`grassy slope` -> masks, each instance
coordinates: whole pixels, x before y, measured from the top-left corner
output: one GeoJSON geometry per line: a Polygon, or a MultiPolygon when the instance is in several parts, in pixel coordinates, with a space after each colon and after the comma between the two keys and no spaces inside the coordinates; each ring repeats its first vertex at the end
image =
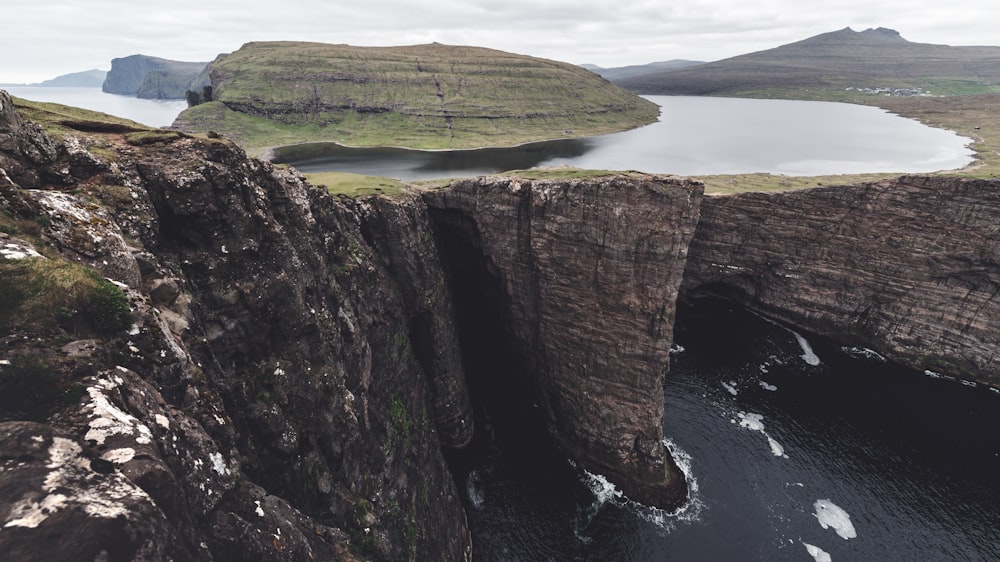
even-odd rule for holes
{"type": "Polygon", "coordinates": [[[251,153],[261,155],[266,147],[310,141],[334,141],[357,146],[403,146],[415,148],[468,148],[484,146],[506,146],[532,141],[615,132],[655,121],[658,107],[574,65],[475,47],[458,47],[435,44],[406,47],[357,47],[311,43],[267,42],[251,43],[212,65],[211,72],[216,101],[183,111],[174,126],[191,131],[217,131],[233,138],[251,153]]]}
{"type": "Polygon", "coordinates": [[[798,42],[677,71],[648,74],[620,81],[623,86],[647,94],[720,95],[747,97],[778,96],[807,99],[818,90],[827,96],[842,92],[848,87],[869,88],[882,87],[921,88],[935,95],[949,95],[1000,92],[1000,47],[956,47],[909,42],[890,30],[871,30],[856,32],[846,29],[812,37],[798,42]]]}

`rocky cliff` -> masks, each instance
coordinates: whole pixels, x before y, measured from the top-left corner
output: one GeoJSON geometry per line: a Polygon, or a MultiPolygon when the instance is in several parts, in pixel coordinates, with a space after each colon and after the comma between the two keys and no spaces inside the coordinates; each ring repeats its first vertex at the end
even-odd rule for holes
{"type": "MultiPolygon", "coordinates": [[[[614,176],[581,181],[534,181],[506,178],[486,178],[456,182],[449,189],[429,193],[426,197],[456,285],[477,287],[474,294],[455,293],[459,304],[475,311],[461,327],[464,335],[474,334],[472,324],[496,323],[496,329],[481,333],[480,340],[507,340],[508,349],[468,377],[501,377],[505,382],[486,386],[523,385],[517,393],[535,397],[544,412],[546,425],[556,444],[587,469],[610,476],[630,497],[656,505],[676,506],[685,500],[685,480],[664,450],[662,385],[672,339],[675,302],[688,243],[694,232],[702,191],[699,183],[672,178],[614,176]],[[517,356],[501,369],[494,368],[508,353],[517,356]],[[515,372],[532,373],[531,381],[519,381],[515,372]]],[[[468,346],[488,351],[497,341],[469,341],[468,346]]]]}
{"type": "Polygon", "coordinates": [[[18,116],[9,97],[0,92],[1,235],[0,376],[1,550],[15,558],[183,560],[462,560],[472,556],[464,512],[441,448],[468,445],[475,428],[471,388],[484,380],[478,345],[463,332],[512,334],[505,350],[520,358],[513,395],[538,400],[555,446],[587,468],[606,473],[633,496],[668,506],[684,500],[684,482],[661,445],[662,391],[676,293],[701,194],[698,185],[675,179],[618,176],[590,181],[486,181],[396,198],[340,199],[305,183],[297,173],[251,159],[228,141],[191,137],[172,131],[79,131],[62,122],[58,141],[18,116]],[[468,255],[482,284],[467,286],[458,261],[468,255]],[[496,317],[476,318],[478,293],[490,297],[496,317]],[[602,333],[587,335],[596,320],[602,333]]]}
{"type": "MultiPolygon", "coordinates": [[[[446,442],[462,441],[463,405],[436,410],[438,389],[461,388],[459,364],[423,362],[415,351],[414,316],[420,313],[398,288],[401,284],[363,236],[359,214],[293,174],[250,159],[228,142],[188,138],[172,133],[153,139],[116,134],[66,135],[61,143],[48,140],[49,152],[19,145],[3,157],[22,166],[19,174],[5,174],[2,192],[4,258],[0,277],[2,341],[0,451],[0,550],[11,559],[267,560],[468,559],[471,547],[463,511],[440,450],[436,420],[442,420],[446,442]],[[123,308],[129,321],[101,329],[83,312],[123,308]],[[89,168],[73,164],[81,151],[91,155],[89,168]],[[72,273],[78,281],[55,286],[72,273]]],[[[0,94],[6,139],[48,139],[38,128],[20,122],[5,94],[0,94]]]]}
{"type": "Polygon", "coordinates": [[[1000,181],[922,177],[788,193],[703,197],[699,183],[631,173],[565,180],[486,177],[392,198],[346,199],[307,184],[295,171],[252,160],[228,140],[60,121],[57,138],[19,116],[6,92],[0,94],[0,494],[0,550],[10,559],[113,560],[468,560],[473,551],[459,494],[442,451],[474,443],[477,419],[532,428],[544,445],[611,479],[634,499],[671,507],[684,499],[685,483],[663,449],[663,390],[677,299],[718,293],[783,322],[914,365],[999,386],[997,381],[1000,181]]]}
{"type": "Polygon", "coordinates": [[[175,61],[137,54],[126,57],[111,59],[111,69],[107,74],[101,87],[104,92],[138,97],[148,99],[185,99],[186,92],[198,78],[208,63],[175,61]]]}
{"type": "Polygon", "coordinates": [[[788,193],[749,193],[704,199],[698,230],[691,245],[682,291],[689,296],[706,291],[721,294],[775,319],[847,344],[869,347],[894,360],[919,369],[930,369],[1000,387],[1000,227],[1000,181],[939,177],[903,177],[896,180],[852,186],[835,186],[788,193]]]}

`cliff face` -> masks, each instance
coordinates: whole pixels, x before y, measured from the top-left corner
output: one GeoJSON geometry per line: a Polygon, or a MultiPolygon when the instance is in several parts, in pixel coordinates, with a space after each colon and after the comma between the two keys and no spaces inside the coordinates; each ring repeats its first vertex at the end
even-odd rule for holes
{"type": "Polygon", "coordinates": [[[208,63],[174,61],[143,55],[133,55],[126,57],[111,59],[111,70],[107,73],[102,86],[103,92],[133,96],[146,99],[184,99],[186,92],[206,67],[208,63]]]}
{"type": "Polygon", "coordinates": [[[839,186],[776,194],[752,193],[704,199],[698,229],[691,246],[682,292],[689,295],[709,289],[774,318],[845,343],[869,347],[894,360],[918,368],[958,375],[1000,388],[1000,224],[1000,182],[938,177],[902,177],[897,180],[853,186],[839,186]]]}
{"type": "MultiPolygon", "coordinates": [[[[38,190],[24,190],[10,178],[0,193],[4,214],[2,277],[19,275],[42,288],[46,279],[32,269],[46,262],[75,272],[71,262],[82,262],[119,283],[134,325],[95,337],[61,320],[74,312],[49,312],[27,296],[4,301],[0,319],[4,332],[0,378],[4,393],[22,393],[0,407],[0,490],[0,549],[13,559],[143,559],[148,560],[467,559],[472,549],[457,491],[441,455],[435,419],[447,420],[447,439],[461,442],[462,408],[436,412],[433,392],[450,376],[461,377],[460,363],[446,364],[432,380],[414,351],[412,307],[396,289],[399,283],[362,235],[358,213],[292,174],[249,159],[230,143],[169,136],[161,143],[132,146],[116,133],[94,137],[67,137],[67,144],[54,143],[53,166],[70,169],[66,187],[38,181],[38,190]],[[67,145],[83,150],[98,141],[113,155],[95,174],[75,167],[67,145]],[[21,405],[46,399],[28,419],[21,405]],[[31,305],[40,315],[30,318],[18,313],[31,305]]],[[[3,156],[31,167],[16,150],[3,156]]]]}
{"type": "Polygon", "coordinates": [[[537,181],[484,178],[457,182],[448,189],[425,195],[453,272],[453,283],[480,286],[458,306],[473,307],[476,301],[491,303],[460,325],[463,335],[481,322],[499,325],[483,339],[506,339],[519,360],[497,373],[486,365],[468,377],[502,377],[513,385],[519,380],[510,371],[523,370],[533,375],[521,392],[538,397],[548,429],[557,445],[586,468],[606,475],[634,499],[664,506],[678,505],[686,497],[683,477],[664,450],[662,385],[671,343],[675,302],[689,240],[694,232],[701,195],[700,184],[677,179],[615,177],[585,181],[537,181]]]}

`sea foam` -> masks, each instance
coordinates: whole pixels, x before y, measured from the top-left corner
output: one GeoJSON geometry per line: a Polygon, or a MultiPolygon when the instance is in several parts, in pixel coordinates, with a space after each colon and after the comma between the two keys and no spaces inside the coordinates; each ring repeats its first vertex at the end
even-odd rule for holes
{"type": "Polygon", "coordinates": [[[846,539],[856,538],[857,534],[853,524],[848,513],[828,499],[819,499],[814,504],[815,514],[820,524],[824,529],[831,528],[842,538],[846,539]]]}
{"type": "Polygon", "coordinates": [[[826,552],[820,548],[810,544],[802,542],[806,549],[809,554],[814,558],[815,562],[832,562],[832,558],[829,553],[826,552]]]}

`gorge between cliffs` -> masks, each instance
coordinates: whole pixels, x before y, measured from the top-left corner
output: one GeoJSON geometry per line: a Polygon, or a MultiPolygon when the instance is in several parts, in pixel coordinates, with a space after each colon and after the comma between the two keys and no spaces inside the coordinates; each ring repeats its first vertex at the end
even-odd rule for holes
{"type": "Polygon", "coordinates": [[[618,173],[576,179],[529,179],[515,176],[459,180],[441,189],[415,189],[395,197],[340,198],[306,182],[297,172],[248,157],[226,140],[140,132],[71,122],[57,139],[23,119],[0,92],[0,202],[3,212],[5,390],[21,389],[32,408],[6,402],[0,420],[0,550],[22,560],[468,560],[476,557],[460,492],[447,460],[474,446],[486,409],[493,425],[516,422],[553,453],[613,482],[628,498],[673,510],[684,503],[688,489],[668,451],[661,422],[677,306],[705,295],[719,296],[795,329],[873,351],[899,364],[958,377],[1000,389],[1000,182],[919,175],[862,185],[708,197],[691,179],[618,173]],[[82,326],[70,308],[46,312],[55,320],[22,315],[32,297],[14,289],[34,286],[40,261],[81,263],[112,282],[129,305],[128,327],[107,333],[82,326]],[[26,387],[5,382],[34,373],[26,387]],[[58,391],[35,388],[39,375],[58,391]]]}

